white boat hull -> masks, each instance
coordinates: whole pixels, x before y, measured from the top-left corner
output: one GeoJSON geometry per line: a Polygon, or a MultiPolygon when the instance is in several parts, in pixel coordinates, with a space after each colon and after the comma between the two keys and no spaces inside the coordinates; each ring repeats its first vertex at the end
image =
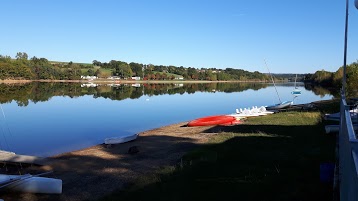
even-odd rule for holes
{"type": "Polygon", "coordinates": [[[275,110],[287,108],[293,104],[293,102],[291,101],[287,101],[277,104],[269,106],[266,106],[266,109],[269,110],[275,110]]]}
{"type": "Polygon", "coordinates": [[[118,144],[128,142],[134,140],[138,137],[138,134],[136,134],[132,135],[123,137],[116,137],[106,138],[104,141],[105,144],[118,144]]]}
{"type": "Polygon", "coordinates": [[[62,180],[58,179],[42,177],[40,177],[29,175],[10,175],[0,174],[0,186],[4,186],[4,188],[16,191],[31,193],[57,194],[61,194],[62,192],[62,180]]]}
{"type": "MultiPolygon", "coordinates": [[[[325,118],[325,120],[340,121],[340,112],[336,113],[330,114],[325,114],[324,120],[325,118]]],[[[358,110],[358,109],[352,109],[354,110],[350,110],[350,114],[352,121],[353,122],[357,122],[358,116],[357,114],[358,110]]]]}
{"type": "Polygon", "coordinates": [[[247,117],[256,117],[261,115],[255,114],[243,114],[239,113],[241,114],[235,113],[231,114],[229,114],[226,116],[231,116],[236,118],[237,119],[243,119],[247,117]]]}
{"type": "Polygon", "coordinates": [[[252,109],[246,109],[242,110],[241,107],[239,111],[239,109],[236,109],[236,113],[230,114],[226,116],[232,116],[238,118],[236,119],[250,117],[262,116],[275,113],[272,111],[267,111],[265,107],[263,106],[259,107],[252,107],[252,109]]]}

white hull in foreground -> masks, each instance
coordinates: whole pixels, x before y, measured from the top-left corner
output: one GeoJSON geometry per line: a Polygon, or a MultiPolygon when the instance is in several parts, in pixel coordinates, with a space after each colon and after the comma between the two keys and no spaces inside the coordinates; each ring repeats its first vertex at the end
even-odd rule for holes
{"type": "Polygon", "coordinates": [[[62,180],[58,179],[50,178],[43,177],[33,176],[29,174],[23,175],[12,175],[0,174],[0,188],[7,189],[14,191],[17,191],[31,193],[55,194],[61,194],[62,192],[62,180]]]}
{"type": "Polygon", "coordinates": [[[133,135],[121,137],[115,137],[107,138],[103,141],[105,141],[105,144],[118,144],[128,142],[134,140],[138,137],[138,134],[135,134],[133,135]]]}

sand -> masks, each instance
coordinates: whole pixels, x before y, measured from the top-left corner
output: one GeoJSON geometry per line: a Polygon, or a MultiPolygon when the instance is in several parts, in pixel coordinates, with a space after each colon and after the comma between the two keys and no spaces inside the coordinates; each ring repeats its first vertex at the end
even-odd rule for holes
{"type": "Polygon", "coordinates": [[[61,154],[56,156],[50,157],[47,165],[42,167],[33,167],[21,168],[17,167],[16,171],[23,173],[21,174],[30,173],[35,174],[39,172],[52,171],[54,172],[46,176],[63,180],[63,193],[59,195],[31,194],[25,193],[8,193],[8,191],[2,191],[0,197],[6,201],[13,200],[35,201],[36,200],[64,200],[68,201],[81,200],[95,200],[136,181],[137,178],[143,175],[152,173],[160,168],[165,166],[178,164],[182,156],[199,145],[207,142],[210,137],[220,132],[220,127],[186,127],[186,122],[147,131],[140,133],[139,137],[134,141],[122,144],[108,146],[103,144],[87,148],[82,150],[61,154]],[[128,153],[129,148],[137,145],[139,152],[135,154],[128,153]]]}

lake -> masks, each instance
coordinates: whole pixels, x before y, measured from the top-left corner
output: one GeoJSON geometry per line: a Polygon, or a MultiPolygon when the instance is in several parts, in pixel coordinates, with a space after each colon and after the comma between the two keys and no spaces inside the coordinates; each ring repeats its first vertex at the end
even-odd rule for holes
{"type": "MultiPolygon", "coordinates": [[[[113,84],[107,85],[68,83],[46,83],[34,82],[27,84],[0,84],[0,100],[3,112],[0,118],[1,132],[0,141],[0,149],[14,152],[18,154],[23,154],[39,156],[48,156],[80,149],[103,143],[105,138],[132,134],[176,123],[185,122],[203,116],[234,113],[236,108],[271,105],[280,102],[273,85],[257,83],[231,83],[173,84],[113,84]]],[[[293,100],[295,104],[309,103],[314,101],[331,99],[333,96],[326,90],[322,88],[310,88],[299,83],[298,88],[302,90],[302,95],[294,98],[291,93],[293,89],[293,83],[277,85],[277,91],[282,101],[293,100]]]]}

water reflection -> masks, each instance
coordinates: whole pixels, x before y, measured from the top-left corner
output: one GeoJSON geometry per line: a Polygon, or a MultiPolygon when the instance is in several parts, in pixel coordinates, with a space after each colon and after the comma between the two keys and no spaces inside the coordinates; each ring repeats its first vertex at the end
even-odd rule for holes
{"type": "Polygon", "coordinates": [[[211,93],[220,92],[225,92],[227,93],[244,91],[249,89],[258,90],[262,88],[266,88],[269,84],[255,83],[190,83],[186,84],[180,83],[169,83],[171,84],[164,83],[126,84],[112,84],[76,83],[58,83],[36,82],[32,82],[30,83],[8,84],[0,84],[0,103],[8,103],[14,101],[20,106],[27,106],[30,101],[35,103],[47,101],[55,96],[67,96],[72,98],[87,95],[91,95],[95,98],[103,97],[113,100],[137,99],[144,95],[149,96],[154,96],[168,94],[193,94],[196,92],[207,92],[211,93]]]}
{"type": "MultiPolygon", "coordinates": [[[[83,148],[93,145],[103,143],[104,138],[128,135],[170,124],[182,122],[204,116],[233,113],[238,108],[276,104],[278,99],[272,84],[252,83],[220,83],[156,84],[152,83],[140,84],[114,84],[102,85],[92,84],[86,85],[79,83],[48,83],[35,82],[24,84],[0,84],[0,99],[5,115],[0,117],[0,148],[17,153],[42,156],[47,156],[83,148]]],[[[331,95],[321,95],[330,92],[319,88],[304,88],[302,84],[298,88],[303,91],[301,96],[293,97],[291,92],[294,88],[292,84],[277,85],[277,90],[283,100],[294,100],[296,105],[331,98],[331,95]]]]}
{"type": "Polygon", "coordinates": [[[304,86],[306,90],[311,91],[316,95],[321,97],[321,98],[328,94],[328,95],[332,95],[333,97],[337,98],[341,95],[339,95],[339,91],[338,89],[330,88],[324,88],[321,86],[314,85],[308,84],[304,85],[304,86]]]}
{"type": "MultiPolygon", "coordinates": [[[[36,82],[29,83],[7,84],[0,84],[0,103],[8,103],[14,101],[20,106],[27,106],[31,100],[34,103],[47,101],[55,96],[67,96],[72,98],[87,95],[91,95],[95,98],[103,97],[113,100],[137,99],[144,95],[149,96],[154,96],[168,94],[193,94],[196,92],[207,92],[211,93],[220,92],[230,93],[235,92],[239,92],[251,89],[256,91],[263,88],[270,86],[270,84],[260,83],[189,83],[185,84],[181,83],[166,83],[122,84],[115,84],[73,83],[58,83],[36,82]]],[[[333,92],[321,87],[305,85],[305,89],[309,91],[313,91],[316,95],[323,96],[332,94],[333,92]]],[[[290,84],[282,84],[277,86],[284,87],[292,87],[292,83],[290,84]]]]}

